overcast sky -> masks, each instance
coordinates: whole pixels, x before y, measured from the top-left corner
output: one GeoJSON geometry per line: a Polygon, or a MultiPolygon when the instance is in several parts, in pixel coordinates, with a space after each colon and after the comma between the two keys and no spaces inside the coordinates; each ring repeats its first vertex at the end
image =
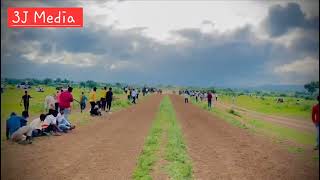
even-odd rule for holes
{"type": "Polygon", "coordinates": [[[105,82],[152,83],[178,85],[246,87],[267,84],[302,84],[319,79],[319,2],[311,0],[299,1],[163,1],[104,1],[100,0],[80,1],[57,1],[3,0],[1,4],[1,76],[19,78],[66,78],[78,81],[83,80],[92,80],[105,82]],[[80,29],[73,28],[67,29],[7,29],[7,8],[12,6],[20,7],[45,6],[84,7],[84,27],[80,29]]]}

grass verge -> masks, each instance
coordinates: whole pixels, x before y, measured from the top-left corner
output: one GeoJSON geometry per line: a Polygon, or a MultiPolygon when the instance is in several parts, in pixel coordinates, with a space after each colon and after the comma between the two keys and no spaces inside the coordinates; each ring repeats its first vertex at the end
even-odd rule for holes
{"type": "Polygon", "coordinates": [[[279,139],[292,141],[293,142],[306,145],[313,145],[315,141],[315,137],[313,133],[305,132],[300,131],[292,128],[287,127],[270,122],[265,121],[257,119],[252,119],[247,117],[241,116],[240,117],[238,112],[234,112],[237,114],[232,113],[219,109],[216,108],[208,109],[205,102],[198,102],[198,103],[193,100],[191,102],[198,106],[211,112],[222,119],[233,125],[241,128],[248,129],[254,132],[257,132],[265,134],[270,136],[274,136],[279,139]]]}

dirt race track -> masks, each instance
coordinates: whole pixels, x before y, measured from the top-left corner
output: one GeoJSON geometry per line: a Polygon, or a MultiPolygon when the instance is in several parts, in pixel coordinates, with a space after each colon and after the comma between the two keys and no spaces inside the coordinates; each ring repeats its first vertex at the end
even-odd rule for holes
{"type": "Polygon", "coordinates": [[[193,161],[194,173],[195,179],[291,179],[319,179],[318,168],[312,160],[312,153],[304,157],[298,157],[297,155],[291,154],[277,144],[272,142],[264,137],[261,137],[256,134],[251,134],[244,130],[230,125],[224,121],[217,118],[208,112],[197,107],[191,104],[184,104],[183,99],[176,95],[172,95],[171,98],[173,102],[177,117],[180,121],[188,149],[189,154],[193,161]]]}
{"type": "Polygon", "coordinates": [[[97,180],[102,179],[106,180],[119,179],[130,179],[138,158],[140,152],[143,146],[145,138],[148,134],[152,122],[158,109],[162,96],[152,96],[147,98],[140,103],[125,110],[105,116],[86,126],[81,127],[70,133],[55,137],[44,137],[35,139],[35,142],[31,145],[22,146],[17,144],[4,144],[2,149],[1,170],[1,179],[6,180],[21,179],[25,180],[29,179],[31,180],[52,179],[56,180],[65,179],[72,179],[76,180],[83,179],[97,180]]]}
{"type": "MultiPolygon", "coordinates": [[[[2,144],[1,178],[7,180],[21,179],[25,180],[52,179],[56,180],[63,179],[91,179],[95,180],[130,179],[140,153],[143,147],[144,141],[147,136],[163,96],[154,95],[127,109],[99,118],[85,126],[77,128],[73,132],[57,137],[47,137],[37,138],[32,145],[23,146],[6,142],[2,144]]],[[[179,121],[181,125],[189,154],[193,162],[194,179],[309,179],[319,179],[318,167],[312,159],[312,155],[301,155],[291,154],[277,144],[264,137],[254,134],[250,134],[246,130],[234,127],[215,117],[210,113],[191,104],[184,104],[183,98],[176,95],[170,95],[179,121]]]]}

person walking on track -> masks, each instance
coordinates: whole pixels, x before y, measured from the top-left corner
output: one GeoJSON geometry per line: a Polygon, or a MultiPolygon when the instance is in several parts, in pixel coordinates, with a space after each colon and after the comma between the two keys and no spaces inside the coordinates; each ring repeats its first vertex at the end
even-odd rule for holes
{"type": "Polygon", "coordinates": [[[82,112],[86,107],[87,98],[84,94],[84,93],[83,91],[80,97],[80,104],[81,114],[82,112]]]}
{"type": "Polygon", "coordinates": [[[136,99],[137,93],[135,89],[133,89],[131,93],[131,96],[133,100],[132,99],[132,103],[136,104],[136,99]]]}
{"type": "Polygon", "coordinates": [[[184,99],[185,103],[188,103],[189,96],[186,90],[184,94],[184,99]]]}
{"type": "Polygon", "coordinates": [[[320,99],[319,98],[319,94],[317,98],[318,102],[317,104],[313,106],[312,111],[312,120],[316,128],[316,137],[317,135],[316,146],[314,148],[314,150],[318,150],[319,148],[319,103],[320,99]]]}
{"type": "Polygon", "coordinates": [[[67,120],[69,120],[68,117],[71,112],[71,102],[73,102],[73,97],[72,93],[73,89],[72,87],[68,87],[68,90],[61,93],[60,98],[59,107],[60,109],[64,109],[64,115],[67,120]]]}
{"type": "Polygon", "coordinates": [[[211,108],[212,104],[212,97],[213,97],[210,91],[209,90],[207,94],[208,108],[211,108]]]}
{"type": "Polygon", "coordinates": [[[91,92],[90,92],[89,96],[89,100],[91,107],[90,113],[91,112],[93,112],[96,102],[96,92],[97,88],[95,86],[91,92]]]}
{"type": "Polygon", "coordinates": [[[102,89],[100,101],[101,103],[101,110],[105,111],[106,107],[106,99],[107,87],[105,87],[102,89]]]}
{"type": "Polygon", "coordinates": [[[107,111],[109,111],[110,113],[112,101],[113,99],[113,95],[112,88],[110,87],[108,92],[106,94],[106,99],[107,107],[107,111]]]}

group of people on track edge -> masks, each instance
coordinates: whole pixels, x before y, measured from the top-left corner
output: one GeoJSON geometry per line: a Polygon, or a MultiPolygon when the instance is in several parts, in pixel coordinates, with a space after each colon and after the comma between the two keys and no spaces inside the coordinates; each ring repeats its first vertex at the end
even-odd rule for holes
{"type": "Polygon", "coordinates": [[[74,88],[70,87],[66,89],[58,89],[56,93],[53,96],[49,95],[45,97],[44,106],[45,113],[40,114],[37,118],[34,119],[29,122],[29,107],[30,101],[33,97],[26,90],[21,98],[20,105],[24,104],[24,109],[20,117],[14,112],[12,112],[6,122],[6,138],[20,144],[31,144],[34,137],[42,136],[46,136],[50,135],[59,136],[63,133],[67,133],[75,128],[75,125],[72,124],[69,119],[69,116],[71,112],[71,103],[75,101],[79,103],[81,112],[85,110],[88,100],[91,106],[90,111],[90,115],[94,116],[97,115],[101,115],[101,110],[108,112],[110,112],[112,107],[113,95],[112,88],[110,87],[107,92],[107,87],[104,87],[99,93],[99,98],[98,100],[97,89],[98,88],[94,87],[89,94],[89,99],[82,91],[79,100],[74,99],[72,92],[74,88]]]}

